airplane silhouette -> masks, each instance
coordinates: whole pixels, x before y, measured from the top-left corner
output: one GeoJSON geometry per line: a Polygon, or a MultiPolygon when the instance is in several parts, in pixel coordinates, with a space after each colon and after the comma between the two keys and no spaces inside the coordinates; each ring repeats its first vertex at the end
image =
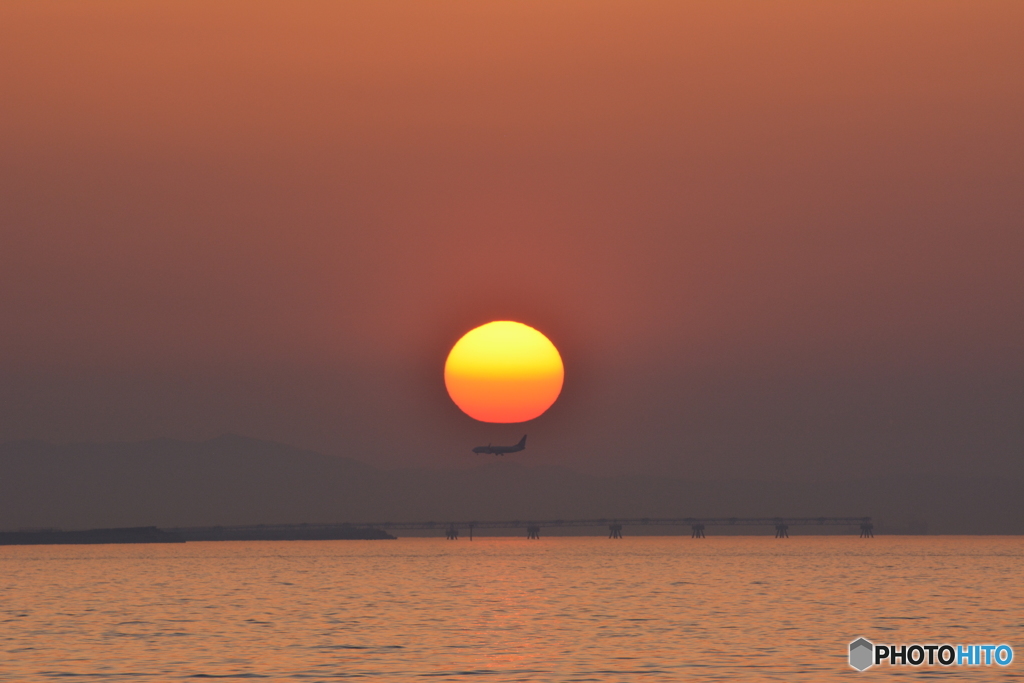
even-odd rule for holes
{"type": "Polygon", "coordinates": [[[520,441],[516,445],[508,446],[480,446],[472,449],[475,454],[484,454],[503,455],[507,453],[513,453],[525,450],[526,436],[525,434],[520,441]]]}

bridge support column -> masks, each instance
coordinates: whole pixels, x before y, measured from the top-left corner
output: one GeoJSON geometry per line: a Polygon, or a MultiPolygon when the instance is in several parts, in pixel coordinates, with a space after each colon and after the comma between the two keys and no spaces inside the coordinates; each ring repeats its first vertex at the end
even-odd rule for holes
{"type": "Polygon", "coordinates": [[[694,538],[705,538],[705,524],[694,524],[691,526],[692,530],[691,537],[694,538]]]}
{"type": "Polygon", "coordinates": [[[622,539],[622,524],[609,524],[609,538],[614,539],[622,539]]]}
{"type": "Polygon", "coordinates": [[[527,527],[527,539],[540,539],[540,526],[532,525],[527,527]]]}
{"type": "Polygon", "coordinates": [[[788,524],[780,523],[775,525],[776,532],[775,537],[778,538],[789,538],[788,529],[788,524]]]}
{"type": "Polygon", "coordinates": [[[869,522],[865,522],[860,525],[860,538],[873,538],[873,524],[869,522]]]}
{"type": "Polygon", "coordinates": [[[459,531],[454,525],[450,525],[446,530],[446,538],[449,540],[458,540],[459,531]]]}

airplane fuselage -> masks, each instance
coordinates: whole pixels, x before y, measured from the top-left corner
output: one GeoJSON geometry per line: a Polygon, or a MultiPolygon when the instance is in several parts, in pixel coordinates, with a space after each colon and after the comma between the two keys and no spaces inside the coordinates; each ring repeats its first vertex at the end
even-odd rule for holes
{"type": "Polygon", "coordinates": [[[525,450],[526,434],[520,441],[520,442],[511,446],[494,446],[490,445],[477,447],[472,449],[473,453],[478,454],[483,454],[502,455],[519,452],[525,450]]]}

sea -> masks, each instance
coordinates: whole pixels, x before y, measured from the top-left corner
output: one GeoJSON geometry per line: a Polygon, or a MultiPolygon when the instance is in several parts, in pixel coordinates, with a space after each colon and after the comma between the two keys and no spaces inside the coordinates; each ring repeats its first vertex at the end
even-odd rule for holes
{"type": "Polygon", "coordinates": [[[404,538],[382,541],[202,542],[168,545],[0,546],[0,681],[190,681],[207,679],[289,681],[651,681],[1024,680],[1024,537],[851,536],[709,536],[701,540],[689,536],[493,538],[404,538]],[[861,637],[878,644],[1009,644],[1015,660],[1006,666],[905,666],[880,664],[860,673],[849,665],[849,643],[861,637]]]}

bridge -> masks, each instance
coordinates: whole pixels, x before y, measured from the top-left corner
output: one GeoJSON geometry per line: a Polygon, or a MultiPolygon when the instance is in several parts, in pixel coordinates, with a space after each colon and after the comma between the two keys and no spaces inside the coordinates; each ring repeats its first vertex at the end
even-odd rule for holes
{"type": "Polygon", "coordinates": [[[705,538],[706,527],[773,527],[777,538],[789,538],[789,526],[845,526],[859,528],[861,538],[873,538],[872,517],[703,517],[645,518],[608,518],[527,520],[390,522],[331,524],[310,524],[189,527],[170,529],[188,540],[318,540],[391,537],[383,531],[412,530],[424,531],[439,530],[450,540],[457,540],[465,530],[472,541],[474,531],[482,529],[523,529],[528,539],[539,539],[541,530],[547,528],[607,528],[611,539],[621,539],[625,527],[656,526],[690,527],[692,538],[705,538]]]}
{"type": "Polygon", "coordinates": [[[691,538],[706,538],[705,529],[709,526],[765,526],[774,527],[776,538],[789,538],[789,526],[851,526],[859,529],[861,538],[873,537],[872,517],[757,517],[655,518],[614,518],[578,519],[440,522],[386,522],[358,525],[388,530],[427,530],[442,529],[449,540],[457,540],[461,531],[467,530],[471,541],[475,529],[525,529],[528,539],[539,539],[541,528],[608,527],[610,539],[622,538],[624,526],[662,526],[691,527],[691,538]]]}

